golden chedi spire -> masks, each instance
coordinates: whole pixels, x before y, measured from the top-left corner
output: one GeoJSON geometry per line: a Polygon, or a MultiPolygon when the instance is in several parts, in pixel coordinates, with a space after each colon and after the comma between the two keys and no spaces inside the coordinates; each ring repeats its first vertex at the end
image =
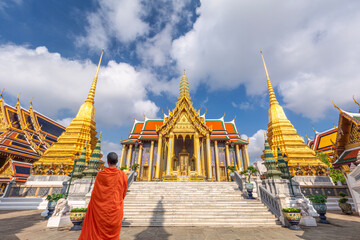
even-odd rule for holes
{"type": "Polygon", "coordinates": [[[189,92],[189,82],[187,77],[186,74],[185,69],[182,78],[181,76],[180,85],[179,94],[178,101],[179,101],[184,97],[186,97],[190,102],[191,98],[189,92]]]}
{"type": "MultiPolygon", "coordinates": [[[[81,152],[87,141],[89,145],[86,149],[87,160],[89,159],[91,154],[95,147],[97,141],[96,134],[95,113],[94,100],[100,66],[104,50],[103,48],[96,72],[88,95],[86,99],[79,109],[79,110],[76,116],[65,130],[59,137],[56,143],[46,150],[39,160],[33,166],[46,165],[50,165],[52,164],[58,166],[62,165],[69,166],[73,165],[75,154],[81,152]]],[[[68,168],[66,174],[72,169],[68,168]]],[[[57,173],[59,169],[57,168],[55,172],[57,173]]]]}
{"type": "Polygon", "coordinates": [[[295,173],[295,168],[303,167],[305,168],[308,166],[313,167],[312,170],[315,175],[316,169],[314,168],[320,166],[326,167],[326,165],[320,161],[320,159],[315,156],[315,152],[311,149],[305,144],[303,139],[298,135],[296,130],[286,116],[283,109],[278,102],[271,83],[264,58],[260,51],[262,58],[263,62],[266,76],[270,101],[269,116],[269,120],[267,132],[267,137],[269,144],[276,159],[277,160],[278,153],[277,146],[278,145],[282,153],[286,154],[290,169],[294,175],[295,173]]]}

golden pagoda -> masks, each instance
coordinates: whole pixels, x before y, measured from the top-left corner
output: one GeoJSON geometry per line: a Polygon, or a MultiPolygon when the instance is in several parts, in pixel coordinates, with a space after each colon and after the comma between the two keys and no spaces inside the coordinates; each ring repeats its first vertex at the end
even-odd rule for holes
{"type": "Polygon", "coordinates": [[[50,168],[52,174],[60,175],[67,174],[72,170],[75,154],[81,152],[87,141],[89,147],[86,148],[86,159],[90,158],[91,154],[95,147],[97,141],[96,134],[95,113],[94,100],[99,71],[104,50],[103,48],[96,72],[87,98],[80,108],[76,116],[65,130],[59,137],[56,143],[46,150],[39,160],[34,165],[34,173],[39,174],[45,174],[50,168]]]}
{"type": "Polygon", "coordinates": [[[269,120],[267,132],[267,139],[274,155],[277,161],[278,152],[277,147],[278,146],[283,154],[287,156],[290,171],[293,175],[304,176],[321,176],[326,175],[327,170],[327,166],[315,155],[315,151],[311,149],[305,144],[303,139],[297,133],[297,131],[287,118],[282,107],[280,105],[277,100],[270,81],[264,58],[261,52],[263,62],[266,75],[270,101],[269,116],[269,120]]]}

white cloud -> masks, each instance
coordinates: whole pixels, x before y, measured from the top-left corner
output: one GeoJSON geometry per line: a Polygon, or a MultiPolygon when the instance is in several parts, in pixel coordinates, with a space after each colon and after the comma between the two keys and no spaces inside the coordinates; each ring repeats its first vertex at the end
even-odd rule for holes
{"type": "Polygon", "coordinates": [[[91,48],[95,48],[103,47],[107,48],[112,37],[115,37],[122,42],[126,43],[134,40],[138,37],[143,35],[149,31],[149,26],[141,18],[143,14],[140,0],[98,0],[99,7],[96,12],[89,13],[87,17],[88,25],[86,29],[86,35],[78,38],[78,43],[82,45],[86,45],[91,48]]]}
{"type": "MultiPolygon", "coordinates": [[[[49,53],[46,47],[39,47],[35,49],[31,49],[23,46],[7,45],[0,45],[0,86],[6,89],[4,95],[10,95],[15,96],[21,91],[20,100],[21,104],[25,107],[29,106],[28,101],[33,97],[34,108],[54,119],[58,119],[59,111],[67,109],[75,116],[80,106],[86,98],[96,71],[97,66],[88,60],[84,61],[72,60],[64,58],[59,53],[49,53]]],[[[161,92],[162,87],[166,88],[166,84],[163,84],[156,80],[150,72],[142,69],[136,69],[130,65],[125,63],[118,63],[114,61],[109,61],[107,65],[102,65],[100,70],[95,98],[96,120],[97,124],[105,124],[110,127],[113,126],[120,126],[131,121],[132,116],[142,117],[143,112],[150,117],[155,117],[159,109],[158,106],[147,98],[149,91],[152,91],[154,86],[160,86],[156,90],[156,94],[161,92]]],[[[66,125],[67,121],[65,118],[62,123],[66,125]]]]}
{"type": "Polygon", "coordinates": [[[63,118],[65,119],[56,120],[56,122],[60,124],[65,127],[66,127],[70,124],[73,119],[74,118],[63,118]]]}
{"type": "Polygon", "coordinates": [[[5,12],[4,10],[7,8],[8,8],[15,4],[16,5],[21,5],[23,1],[24,0],[3,0],[1,1],[0,2],[0,12],[4,11],[5,12]]]}
{"type": "Polygon", "coordinates": [[[185,35],[173,41],[171,53],[173,58],[177,63],[178,72],[186,67],[192,88],[196,88],[200,82],[208,84],[213,91],[221,88],[230,89],[244,83],[248,94],[261,94],[266,88],[265,76],[259,52],[260,48],[264,52],[271,78],[274,86],[280,86],[280,92],[284,99],[286,107],[311,119],[315,120],[325,117],[326,111],[332,108],[331,99],[343,106],[350,106],[352,102],[351,95],[360,96],[360,77],[358,69],[360,62],[358,57],[360,32],[358,26],[360,19],[360,1],[350,1],[320,0],[315,2],[308,0],[292,2],[286,1],[271,1],[259,3],[255,1],[207,0],[202,2],[197,11],[200,15],[194,25],[192,30],[185,35]]]}
{"type": "MultiPolygon", "coordinates": [[[[253,162],[261,160],[261,155],[263,154],[264,146],[264,141],[265,143],[264,137],[264,133],[266,133],[266,130],[261,129],[257,131],[253,136],[249,137],[249,141],[248,150],[250,162],[253,163],[253,162]]],[[[247,135],[242,135],[240,136],[244,139],[248,139],[247,135]]]]}

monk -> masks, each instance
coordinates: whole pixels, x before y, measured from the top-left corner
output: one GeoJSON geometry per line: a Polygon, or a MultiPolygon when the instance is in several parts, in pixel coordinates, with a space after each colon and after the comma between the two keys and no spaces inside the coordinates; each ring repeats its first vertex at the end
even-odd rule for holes
{"type": "Polygon", "coordinates": [[[99,172],[96,178],[92,192],[86,215],[79,240],[119,240],[123,215],[123,209],[124,203],[123,203],[127,190],[127,182],[128,182],[126,174],[122,171],[116,168],[116,165],[118,161],[118,157],[116,153],[112,152],[107,155],[108,167],[103,171],[99,172]]]}

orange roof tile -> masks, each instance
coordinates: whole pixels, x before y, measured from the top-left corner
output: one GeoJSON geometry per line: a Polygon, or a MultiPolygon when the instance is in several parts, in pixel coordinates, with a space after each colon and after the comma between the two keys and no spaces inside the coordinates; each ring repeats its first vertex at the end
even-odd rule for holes
{"type": "Polygon", "coordinates": [[[144,130],[151,130],[155,131],[157,127],[158,128],[163,124],[163,120],[148,120],[145,122],[145,126],[144,130]]]}
{"type": "Polygon", "coordinates": [[[225,130],[223,124],[221,120],[209,121],[210,120],[206,121],[206,125],[210,128],[211,126],[212,130],[225,130]]]}
{"type": "Polygon", "coordinates": [[[143,123],[136,123],[135,129],[133,133],[140,133],[143,127],[143,123]]]}
{"type": "Polygon", "coordinates": [[[232,133],[236,133],[235,129],[232,123],[227,123],[225,124],[226,128],[226,129],[229,134],[232,133]]]}

